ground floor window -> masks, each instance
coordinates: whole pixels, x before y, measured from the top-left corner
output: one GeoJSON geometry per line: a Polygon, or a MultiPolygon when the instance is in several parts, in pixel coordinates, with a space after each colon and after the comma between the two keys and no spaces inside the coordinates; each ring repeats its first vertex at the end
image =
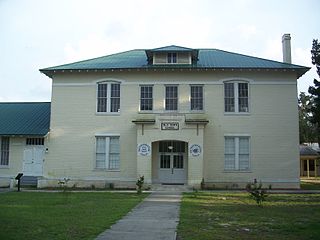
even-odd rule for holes
{"type": "Polygon", "coordinates": [[[120,151],[119,136],[110,136],[106,137],[104,136],[98,137],[96,137],[96,168],[101,169],[119,169],[120,165],[120,151]]]}
{"type": "Polygon", "coordinates": [[[225,170],[249,170],[250,168],[250,149],[249,145],[250,139],[249,137],[225,137],[225,170]]]}
{"type": "Polygon", "coordinates": [[[9,164],[9,137],[1,137],[0,140],[0,144],[1,148],[0,149],[1,153],[0,160],[0,165],[3,166],[8,166],[9,164]]]}

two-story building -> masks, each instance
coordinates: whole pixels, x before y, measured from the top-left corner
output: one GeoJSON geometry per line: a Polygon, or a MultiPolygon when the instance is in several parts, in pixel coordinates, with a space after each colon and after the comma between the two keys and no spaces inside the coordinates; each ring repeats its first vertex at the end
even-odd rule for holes
{"type": "Polygon", "coordinates": [[[284,62],[279,62],[213,49],[193,49],[176,46],[170,46],[153,49],[138,49],[74,63],[39,70],[52,79],[51,123],[48,138],[48,147],[43,166],[43,175],[38,181],[38,187],[55,186],[61,178],[70,178],[69,184],[81,187],[87,186],[104,187],[111,183],[118,187],[134,186],[138,177],[144,175],[146,184],[185,184],[198,187],[202,181],[209,187],[242,187],[254,179],[260,180],[266,185],[270,184],[275,188],[299,188],[299,142],[297,98],[297,80],[310,68],[291,64],[290,43],[290,35],[285,34],[283,38],[284,62]]]}

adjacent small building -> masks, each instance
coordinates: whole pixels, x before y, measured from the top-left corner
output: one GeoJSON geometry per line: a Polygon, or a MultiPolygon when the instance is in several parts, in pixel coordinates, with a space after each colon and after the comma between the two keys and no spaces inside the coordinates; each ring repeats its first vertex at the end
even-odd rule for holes
{"type": "MultiPolygon", "coordinates": [[[[243,187],[254,179],[261,180],[266,186],[271,185],[275,188],[299,188],[299,142],[297,98],[297,80],[310,68],[291,64],[290,35],[285,34],[283,38],[284,63],[215,49],[193,49],[174,45],[152,49],[138,49],[74,63],[39,70],[52,79],[52,93],[50,131],[36,136],[45,138],[45,160],[42,164],[42,172],[38,179],[38,187],[57,186],[60,179],[68,178],[70,186],[83,187],[105,187],[111,183],[118,187],[134,187],[138,177],[144,175],[146,184],[182,184],[198,187],[202,183],[210,187],[243,187]]],[[[20,160],[31,136],[27,135],[17,135],[7,134],[4,141],[9,138],[13,148],[20,149],[20,160]]],[[[6,169],[0,169],[0,175],[12,176],[21,169],[23,163],[18,163],[19,157],[12,157],[12,164],[10,159],[6,169]]]]}
{"type": "Polygon", "coordinates": [[[0,103],[0,153],[0,186],[8,186],[12,183],[14,178],[19,172],[23,172],[25,176],[42,177],[43,175],[43,165],[45,157],[45,153],[47,146],[47,137],[49,132],[50,118],[50,103],[46,102],[35,102],[13,103],[0,103]]]}

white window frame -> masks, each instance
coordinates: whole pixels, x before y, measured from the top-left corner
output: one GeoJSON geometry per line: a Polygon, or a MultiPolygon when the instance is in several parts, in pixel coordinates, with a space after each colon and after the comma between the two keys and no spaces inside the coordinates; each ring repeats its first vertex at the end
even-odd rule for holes
{"type": "Polygon", "coordinates": [[[2,148],[2,138],[4,138],[0,136],[0,168],[7,168],[9,167],[10,155],[10,139],[9,137],[5,137],[8,138],[8,155],[7,164],[1,164],[2,162],[2,154],[3,156],[2,151],[3,151],[2,148]]]}
{"type": "Polygon", "coordinates": [[[121,111],[121,84],[120,82],[112,81],[104,81],[102,82],[97,82],[96,87],[96,114],[101,115],[107,115],[105,114],[112,115],[119,115],[121,111]],[[119,111],[117,112],[111,112],[111,85],[113,84],[119,84],[120,90],[120,96],[119,111]],[[107,108],[105,112],[99,112],[98,109],[98,96],[99,86],[100,84],[104,84],[107,85],[107,108]]]}
{"type": "Polygon", "coordinates": [[[191,84],[190,87],[190,95],[189,99],[190,105],[190,111],[195,112],[204,112],[204,95],[205,97],[204,92],[204,85],[191,84]],[[191,104],[192,96],[192,87],[202,87],[202,108],[201,110],[193,109],[192,108],[192,102],[191,104]]]}
{"type": "Polygon", "coordinates": [[[102,134],[96,134],[95,137],[95,161],[94,165],[96,170],[100,170],[115,171],[120,171],[120,152],[121,154],[120,145],[120,135],[118,134],[106,134],[108,135],[102,134]],[[110,158],[110,139],[113,138],[118,138],[119,140],[119,167],[117,168],[110,168],[109,160],[110,158]],[[105,166],[103,167],[97,167],[97,138],[104,138],[105,140],[105,166]]]}
{"type": "Polygon", "coordinates": [[[245,81],[233,80],[231,81],[224,81],[223,84],[223,97],[224,95],[223,103],[224,103],[223,107],[224,113],[228,115],[237,114],[242,115],[246,115],[250,114],[251,109],[250,104],[250,85],[248,81],[245,81]],[[248,88],[248,111],[244,112],[240,112],[239,109],[239,83],[243,83],[247,84],[248,88]],[[228,83],[232,83],[234,87],[234,111],[227,112],[225,108],[225,97],[226,99],[225,92],[225,84],[227,84],[228,83]]]}
{"type": "Polygon", "coordinates": [[[166,86],[165,84],[164,93],[164,111],[167,112],[178,112],[179,110],[179,85],[175,84],[167,84],[166,86]],[[166,92],[167,94],[166,88],[168,87],[176,87],[177,89],[177,106],[176,110],[167,110],[166,107],[166,103],[167,97],[166,92]]]}
{"type": "Polygon", "coordinates": [[[251,136],[246,134],[236,135],[229,135],[229,134],[224,136],[224,172],[251,172],[251,136]],[[225,166],[226,157],[225,159],[226,151],[226,138],[233,138],[235,142],[235,165],[234,169],[226,169],[225,166]],[[248,140],[249,147],[248,152],[248,168],[246,169],[240,169],[240,148],[239,146],[240,138],[247,138],[248,140]]]}
{"type": "MultiPolygon", "coordinates": [[[[144,112],[152,112],[154,108],[154,90],[153,86],[155,85],[146,84],[144,85],[140,85],[139,88],[140,92],[139,93],[140,96],[139,101],[139,111],[144,112]],[[141,95],[142,87],[151,87],[152,89],[152,99],[151,97],[152,103],[152,109],[150,110],[142,110],[141,107],[141,102],[142,100],[141,95]]],[[[151,99],[149,98],[144,98],[147,99],[151,99]]]]}

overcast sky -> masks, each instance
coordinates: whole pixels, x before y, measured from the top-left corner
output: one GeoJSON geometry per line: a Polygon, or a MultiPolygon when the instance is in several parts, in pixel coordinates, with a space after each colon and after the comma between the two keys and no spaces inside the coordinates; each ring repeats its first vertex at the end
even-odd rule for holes
{"type": "MultiPolygon", "coordinates": [[[[103,1],[93,0],[0,0],[0,101],[4,102],[15,101],[51,101],[51,79],[38,72],[40,68],[48,67],[138,48],[152,48],[170,45],[177,45],[192,48],[215,48],[274,60],[282,62],[281,38],[284,33],[290,33],[292,38],[292,53],[293,63],[311,67],[311,57],[310,52],[313,38],[320,39],[320,0],[270,0],[266,1],[258,0],[143,0],[107,0],[103,1]]],[[[313,79],[318,77],[314,68],[298,80],[298,91],[307,91],[309,85],[313,85],[313,79]]]]}

